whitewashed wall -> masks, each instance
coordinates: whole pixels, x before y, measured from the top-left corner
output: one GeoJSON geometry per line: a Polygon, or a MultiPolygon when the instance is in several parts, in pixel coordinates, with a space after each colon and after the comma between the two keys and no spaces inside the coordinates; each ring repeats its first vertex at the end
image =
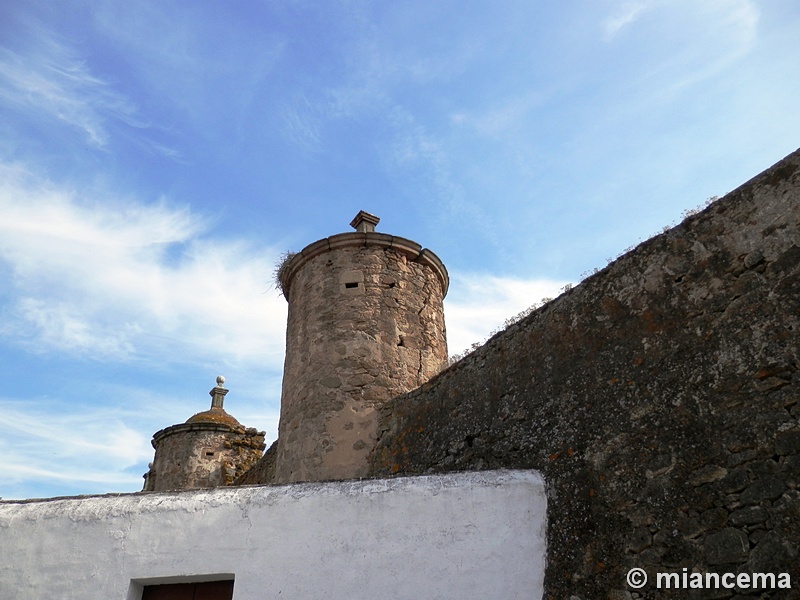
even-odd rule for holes
{"type": "Polygon", "coordinates": [[[275,598],[299,600],[369,598],[416,599],[541,599],[545,556],[545,489],[540,475],[530,471],[494,471],[407,478],[204,490],[173,493],[149,493],[0,503],[0,599],[56,599],[140,600],[143,584],[235,578],[234,600],[275,598]]]}

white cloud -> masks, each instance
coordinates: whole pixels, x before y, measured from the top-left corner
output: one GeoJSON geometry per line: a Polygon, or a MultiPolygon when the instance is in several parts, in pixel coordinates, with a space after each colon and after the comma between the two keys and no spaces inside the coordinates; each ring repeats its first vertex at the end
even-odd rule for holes
{"type": "Polygon", "coordinates": [[[544,279],[527,280],[490,276],[478,274],[451,273],[451,289],[445,302],[445,312],[449,350],[451,354],[457,354],[468,348],[473,344],[483,342],[489,334],[503,327],[504,322],[545,298],[553,298],[559,295],[567,282],[544,279]]]}
{"type": "Polygon", "coordinates": [[[165,202],[150,204],[107,196],[93,200],[40,179],[16,166],[0,165],[0,207],[5,217],[0,224],[0,260],[12,273],[4,313],[3,333],[35,350],[75,352],[104,360],[187,361],[213,360],[216,364],[268,364],[278,370],[282,361],[286,303],[271,287],[270,278],[278,252],[271,248],[204,237],[205,226],[188,209],[171,207],[165,202]]]}
{"type": "Polygon", "coordinates": [[[112,461],[124,468],[136,464],[152,454],[147,438],[124,423],[125,414],[120,410],[80,410],[56,411],[50,402],[28,404],[25,410],[19,410],[20,402],[14,405],[9,401],[3,401],[2,410],[5,417],[2,437],[7,440],[19,436],[24,436],[29,446],[42,445],[45,452],[52,451],[64,458],[73,458],[77,456],[96,455],[100,461],[112,461]]]}
{"type": "Polygon", "coordinates": [[[322,142],[320,131],[323,121],[319,107],[314,106],[305,95],[299,95],[291,105],[285,106],[281,113],[284,134],[293,142],[307,151],[317,152],[321,150],[322,142]]]}
{"type": "Polygon", "coordinates": [[[625,27],[636,21],[641,15],[646,7],[644,3],[640,2],[624,3],[614,15],[604,19],[603,23],[604,41],[610,41],[625,27]]]}
{"type": "Polygon", "coordinates": [[[43,300],[34,298],[23,298],[19,301],[18,313],[26,323],[32,325],[39,335],[40,342],[43,346],[62,349],[66,351],[83,351],[108,358],[124,358],[135,352],[125,333],[117,336],[111,336],[95,333],[95,327],[86,319],[86,315],[75,306],[68,303],[48,303],[43,300]]]}
{"type": "MultiPolygon", "coordinates": [[[[693,17],[691,25],[686,27],[685,43],[669,62],[664,63],[661,68],[665,74],[670,74],[668,86],[657,91],[665,101],[673,101],[676,94],[718,77],[724,73],[730,73],[741,65],[741,59],[751,51],[757,39],[760,12],[752,0],[716,0],[705,3],[692,3],[687,9],[693,17]]],[[[658,69],[653,71],[656,77],[662,76],[658,69]]],[[[670,15],[664,15],[664,20],[668,19],[670,15]]]]}
{"type": "Polygon", "coordinates": [[[546,99],[546,94],[537,90],[522,95],[508,98],[503,98],[496,104],[483,113],[471,114],[464,112],[453,113],[450,117],[451,123],[458,126],[470,126],[483,135],[495,138],[500,138],[510,133],[516,134],[530,122],[532,114],[543,105],[546,99]]]}
{"type": "Polygon", "coordinates": [[[737,39],[738,43],[749,47],[755,40],[760,19],[760,11],[756,3],[752,0],[719,0],[711,5],[716,7],[716,12],[723,24],[728,27],[732,37],[737,39]]]}
{"type": "Polygon", "coordinates": [[[705,2],[665,0],[641,0],[622,3],[611,16],[606,17],[602,22],[603,38],[606,42],[612,41],[620,32],[638,21],[647,13],[658,13],[658,22],[682,32],[700,25],[703,29],[697,33],[703,37],[698,41],[719,44],[729,43],[737,47],[741,45],[749,46],[755,39],[761,13],[753,0],[706,0],[705,2]]]}
{"type": "Polygon", "coordinates": [[[53,487],[71,490],[99,489],[103,491],[125,489],[131,491],[141,487],[141,466],[153,458],[149,438],[125,422],[131,416],[120,410],[101,410],[71,405],[65,410],[64,404],[40,399],[0,399],[0,410],[4,416],[0,426],[0,449],[4,458],[0,467],[3,496],[26,497],[37,494],[37,489],[49,490],[53,487]]]}
{"type": "Polygon", "coordinates": [[[44,118],[58,121],[83,132],[88,142],[97,147],[105,146],[109,139],[106,124],[108,118],[118,119],[129,125],[141,126],[136,117],[137,109],[125,96],[117,92],[106,82],[91,74],[87,66],[67,45],[60,43],[52,33],[38,26],[34,34],[39,44],[23,56],[7,49],[0,50],[0,97],[6,105],[34,120],[44,118]]]}

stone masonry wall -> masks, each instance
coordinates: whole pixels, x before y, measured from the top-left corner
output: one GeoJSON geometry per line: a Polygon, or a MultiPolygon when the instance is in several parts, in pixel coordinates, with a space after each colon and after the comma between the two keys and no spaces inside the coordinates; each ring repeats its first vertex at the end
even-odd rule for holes
{"type": "Polygon", "coordinates": [[[153,443],[156,452],[154,464],[147,476],[145,491],[164,491],[206,488],[230,485],[260,460],[264,446],[264,433],[251,428],[238,427],[232,428],[226,425],[209,423],[176,425],[156,434],[153,443]]]}
{"type": "Polygon", "coordinates": [[[646,242],[599,273],[490,340],[485,346],[411,393],[393,399],[382,407],[379,442],[371,458],[373,476],[506,468],[535,468],[542,472],[548,485],[548,558],[545,586],[547,600],[585,600],[643,598],[799,598],[800,591],[800,342],[800,150],[677,227],[646,242]],[[793,590],[674,590],[657,592],[652,584],[638,591],[627,588],[625,575],[632,566],[647,569],[652,583],[655,571],[790,572],[793,590]]]}
{"type": "Polygon", "coordinates": [[[442,304],[445,291],[441,272],[416,259],[432,256],[412,241],[377,233],[348,233],[319,241],[294,258],[292,277],[283,283],[289,307],[280,425],[275,467],[276,483],[354,478],[366,475],[368,455],[376,440],[377,409],[382,402],[421,385],[446,365],[447,353],[442,304]]]}
{"type": "Polygon", "coordinates": [[[275,460],[277,449],[277,441],[276,439],[264,453],[262,457],[247,470],[236,477],[233,483],[234,486],[245,485],[252,485],[270,483],[275,481],[275,460]]]}

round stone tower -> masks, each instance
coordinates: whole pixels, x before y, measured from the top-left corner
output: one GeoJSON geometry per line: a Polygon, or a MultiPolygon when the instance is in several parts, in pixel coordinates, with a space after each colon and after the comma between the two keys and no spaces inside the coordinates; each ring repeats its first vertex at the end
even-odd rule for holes
{"type": "Polygon", "coordinates": [[[219,375],[216,386],[208,393],[212,396],[211,409],[195,414],[184,423],[171,426],[155,433],[152,442],[155,452],[155,457],[145,478],[144,491],[158,491],[208,488],[229,485],[260,459],[265,446],[264,441],[265,432],[259,432],[253,428],[246,428],[223,409],[224,396],[230,391],[223,388],[224,378],[219,375]]]}
{"type": "Polygon", "coordinates": [[[316,241],[288,259],[278,271],[279,282],[289,305],[286,350],[275,471],[276,483],[355,478],[366,475],[368,456],[376,441],[378,409],[386,400],[420,386],[446,366],[447,354],[443,302],[449,283],[447,271],[437,256],[409,239],[375,232],[378,218],[361,210],[350,224],[357,230],[316,241]]]}

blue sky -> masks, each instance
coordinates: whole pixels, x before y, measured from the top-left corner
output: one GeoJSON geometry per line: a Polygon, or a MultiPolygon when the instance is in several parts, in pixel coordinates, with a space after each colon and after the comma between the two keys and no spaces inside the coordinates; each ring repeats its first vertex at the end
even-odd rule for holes
{"type": "Polygon", "coordinates": [[[800,146],[800,6],[793,0],[388,1],[337,1],[141,2],[0,0],[0,341],[0,497],[17,498],[138,490],[152,455],[151,434],[207,408],[216,374],[227,376],[226,408],[242,422],[276,436],[286,315],[285,302],[271,283],[279,255],[343,230],[360,208],[382,217],[378,230],[414,239],[439,254],[453,279],[446,306],[450,353],[460,352],[516,314],[681,218],[681,214],[731,190],[800,146]]]}

